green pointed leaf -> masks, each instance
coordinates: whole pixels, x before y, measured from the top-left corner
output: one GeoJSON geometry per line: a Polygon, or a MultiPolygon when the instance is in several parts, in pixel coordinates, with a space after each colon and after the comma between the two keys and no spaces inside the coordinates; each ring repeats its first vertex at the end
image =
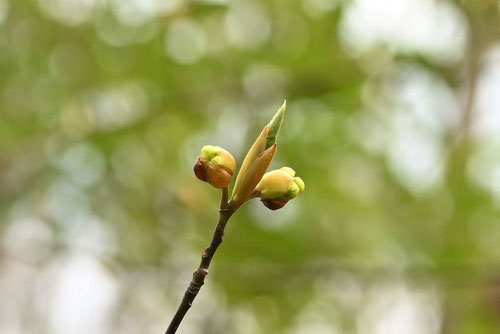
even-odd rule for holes
{"type": "Polygon", "coordinates": [[[266,126],[262,131],[246,155],[238,173],[231,197],[233,199],[242,197],[242,189],[247,178],[248,170],[255,160],[265,149],[265,145],[269,132],[269,128],[266,126]]]}
{"type": "Polygon", "coordinates": [[[286,109],[286,99],[283,104],[278,111],[274,116],[268,125],[270,129],[267,139],[265,148],[267,149],[277,142],[277,138],[283,122],[286,109]]]}

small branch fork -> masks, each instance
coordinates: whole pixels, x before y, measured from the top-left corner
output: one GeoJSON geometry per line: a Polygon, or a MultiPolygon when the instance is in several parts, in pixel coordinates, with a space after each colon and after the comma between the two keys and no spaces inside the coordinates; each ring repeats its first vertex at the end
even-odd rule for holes
{"type": "Polygon", "coordinates": [[[202,255],[200,264],[197,270],[193,274],[192,279],[176,312],[165,334],[175,334],[186,313],[192,305],[194,300],[204,283],[204,279],[208,274],[208,270],[212,259],[217,249],[223,240],[225,227],[230,217],[234,213],[235,209],[230,206],[228,202],[228,189],[223,187],[219,211],[219,218],[210,244],[204,251],[202,255]]]}

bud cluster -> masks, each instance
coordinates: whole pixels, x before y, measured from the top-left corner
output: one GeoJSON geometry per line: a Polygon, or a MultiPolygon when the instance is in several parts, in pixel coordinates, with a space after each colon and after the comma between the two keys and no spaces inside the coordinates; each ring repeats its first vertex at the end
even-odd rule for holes
{"type": "MultiPolygon", "coordinates": [[[[277,139],[283,120],[286,107],[285,102],[270,122],[262,131],[248,152],[244,159],[236,179],[235,184],[229,203],[232,208],[236,209],[246,201],[254,197],[260,197],[264,205],[273,211],[283,207],[289,201],[304,191],[305,185],[301,177],[295,177],[295,171],[289,167],[285,167],[266,173],[272,161],[277,149],[277,139]]],[[[230,183],[236,168],[236,161],[229,152],[218,146],[207,145],[202,148],[201,153],[194,164],[194,173],[201,180],[210,184],[216,188],[227,188],[230,183]]]]}

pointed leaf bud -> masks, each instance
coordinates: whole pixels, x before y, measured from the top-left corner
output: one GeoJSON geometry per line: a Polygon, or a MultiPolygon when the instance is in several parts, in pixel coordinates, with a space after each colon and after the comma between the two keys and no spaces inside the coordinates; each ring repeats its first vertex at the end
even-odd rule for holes
{"type": "Polygon", "coordinates": [[[266,145],[266,149],[270,147],[277,142],[277,139],[284,119],[284,115],[286,110],[286,99],[283,104],[267,126],[268,126],[270,130],[267,138],[266,145]]]}
{"type": "Polygon", "coordinates": [[[268,168],[275,154],[277,146],[276,145],[277,138],[282,124],[286,107],[286,101],[272,119],[264,128],[250,149],[245,157],[235,183],[230,202],[233,207],[238,207],[250,197],[256,186],[268,168]]]}
{"type": "Polygon", "coordinates": [[[236,168],[236,163],[233,156],[229,152],[218,146],[207,145],[202,148],[199,158],[198,156],[193,169],[196,176],[201,180],[210,184],[216,188],[224,188],[228,186],[231,180],[233,174],[236,168]]]}
{"type": "Polygon", "coordinates": [[[290,200],[294,198],[306,189],[303,180],[299,177],[295,177],[295,171],[288,167],[283,167],[283,168],[266,173],[262,178],[256,188],[264,205],[272,210],[278,209],[284,206],[290,200]]]}

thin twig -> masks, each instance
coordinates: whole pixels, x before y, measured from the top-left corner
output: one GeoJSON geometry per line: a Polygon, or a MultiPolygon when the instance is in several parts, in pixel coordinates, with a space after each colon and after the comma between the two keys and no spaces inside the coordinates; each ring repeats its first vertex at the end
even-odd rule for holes
{"type": "Polygon", "coordinates": [[[228,204],[228,189],[224,188],[222,191],[219,213],[219,218],[210,244],[204,251],[202,255],[200,264],[197,270],[193,274],[192,279],[176,312],[165,334],[175,334],[186,313],[192,305],[194,300],[204,283],[204,279],[208,274],[208,270],[212,259],[217,249],[223,240],[225,227],[229,219],[235,210],[228,204]]]}

